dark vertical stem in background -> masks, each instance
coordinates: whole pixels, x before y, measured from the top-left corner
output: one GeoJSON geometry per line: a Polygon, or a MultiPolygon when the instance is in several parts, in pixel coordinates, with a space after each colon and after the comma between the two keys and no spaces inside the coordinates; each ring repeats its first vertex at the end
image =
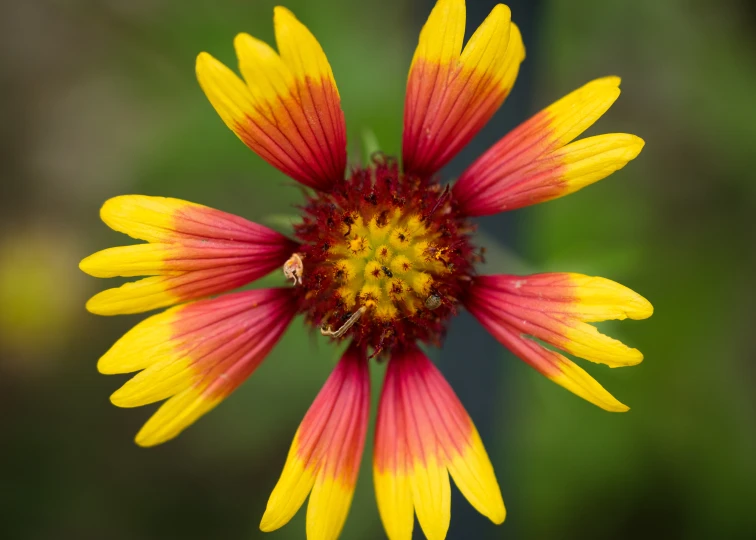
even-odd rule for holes
{"type": "MultiPolygon", "coordinates": [[[[508,417],[512,409],[501,405],[510,402],[506,374],[508,362],[503,361],[507,354],[499,343],[493,338],[465,311],[452,321],[450,331],[443,348],[437,356],[440,369],[444,372],[473,419],[495,465],[497,475],[508,509],[512,508],[515,492],[508,488],[508,472],[517,465],[501,457],[507,455],[506,450],[493,445],[508,438],[501,433],[511,425],[508,417]]],[[[511,8],[513,20],[522,31],[527,56],[512,92],[500,110],[477,136],[443,172],[442,178],[455,178],[472,162],[512,128],[528,117],[533,76],[533,67],[537,62],[535,46],[539,10],[542,0],[509,0],[506,4],[511,8]]],[[[452,517],[448,540],[483,540],[489,538],[518,538],[516,520],[509,517],[503,529],[494,527],[471,507],[457,491],[453,490],[452,517]]],[[[517,240],[514,234],[516,214],[501,214],[479,220],[480,228],[505,245],[513,245],[517,240]]],[[[468,38],[498,2],[494,0],[467,0],[467,34],[468,38]]],[[[418,10],[419,26],[435,4],[435,0],[425,0],[423,10],[418,10]]],[[[424,538],[418,527],[415,531],[415,538],[424,538]]]]}

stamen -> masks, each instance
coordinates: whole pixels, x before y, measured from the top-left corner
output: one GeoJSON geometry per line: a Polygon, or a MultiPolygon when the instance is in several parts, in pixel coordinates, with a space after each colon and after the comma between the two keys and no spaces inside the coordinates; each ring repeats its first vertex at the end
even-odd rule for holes
{"type": "Polygon", "coordinates": [[[350,317],[338,330],[332,331],[330,326],[325,328],[321,327],[320,331],[322,335],[332,337],[337,339],[343,336],[357,321],[364,313],[367,309],[368,305],[363,305],[353,314],[350,317]]]}
{"type": "Polygon", "coordinates": [[[283,264],[283,272],[286,278],[292,280],[294,286],[302,284],[303,269],[304,270],[302,259],[299,253],[295,253],[283,264]]]}

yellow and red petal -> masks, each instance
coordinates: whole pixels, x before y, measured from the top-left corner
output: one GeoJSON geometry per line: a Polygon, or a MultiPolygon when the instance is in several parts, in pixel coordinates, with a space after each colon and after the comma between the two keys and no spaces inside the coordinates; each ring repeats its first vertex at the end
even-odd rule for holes
{"type": "Polygon", "coordinates": [[[296,308],[290,288],[245,291],[177,306],[142,321],[115,343],[98,361],[98,370],[105,375],[141,371],[111,396],[111,401],[119,407],[135,407],[167,399],[137,435],[136,442],[143,446],[153,446],[173,438],[230,394],[256,369],[279,339],[295,314],[296,308]]]}
{"type": "Polygon", "coordinates": [[[410,473],[412,466],[411,457],[408,452],[407,427],[402,401],[402,395],[398,377],[392,361],[389,365],[390,370],[384,380],[376,423],[373,464],[374,470],[374,485],[377,503],[383,524],[389,540],[408,540],[412,538],[414,519],[413,493],[410,483],[410,473]]]}
{"type": "Polygon", "coordinates": [[[451,388],[429,359],[419,349],[411,349],[391,357],[379,405],[374,454],[374,471],[376,495],[381,517],[390,540],[409,540],[412,536],[414,510],[425,535],[431,540],[442,540],[446,535],[450,518],[450,474],[462,493],[475,508],[495,523],[504,522],[505,511],[499,487],[490,462],[474,425],[451,388]]]}
{"type": "Polygon", "coordinates": [[[307,515],[307,538],[313,540],[332,540],[338,537],[346,519],[355,487],[367,429],[370,396],[368,364],[364,349],[353,344],[343,356],[312,404],[295,435],[281,476],[270,497],[259,528],[264,531],[273,531],[285,525],[299,509],[309,493],[307,515]]]}
{"type": "Polygon", "coordinates": [[[269,163],[304,185],[321,190],[328,190],[334,182],[343,179],[346,163],[346,132],[340,98],[330,66],[320,45],[308,29],[285,8],[276,7],[274,11],[274,25],[279,54],[266,44],[246,34],[239,34],[234,43],[244,81],[208,53],[202,53],[197,57],[196,71],[199,82],[211,103],[228,127],[248,146],[269,163]]]}
{"type": "Polygon", "coordinates": [[[525,54],[520,32],[512,22],[509,8],[501,4],[495,7],[462,49],[465,26],[465,0],[438,0],[422,30],[409,73],[405,106],[403,142],[403,160],[405,172],[423,177],[431,176],[452,159],[488,121],[510,92],[525,54]]]}
{"type": "Polygon", "coordinates": [[[607,134],[592,137],[568,144],[582,133],[607,111],[620,94],[618,77],[607,77],[592,81],[553,104],[516,128],[475,161],[461,176],[454,186],[453,191],[464,213],[470,216],[487,215],[543,202],[566,195],[604,178],[623,167],[640,153],[644,143],[639,137],[628,134],[607,134]]]}
{"type": "Polygon", "coordinates": [[[618,402],[584,371],[562,355],[546,348],[526,336],[532,337],[583,359],[616,367],[638,364],[644,358],[640,352],[600,333],[590,322],[624,318],[641,319],[649,317],[653,311],[651,304],[644,298],[626,287],[607,279],[568,273],[551,273],[526,276],[500,275],[477,277],[464,304],[488,331],[515,354],[549,378],[592,403],[611,411],[625,411],[627,407],[618,402]]]}
{"type": "Polygon", "coordinates": [[[279,233],[236,216],[197,204],[170,198],[130,195],[112,198],[103,205],[100,216],[111,228],[151,243],[111,248],[96,253],[81,261],[80,268],[85,272],[96,277],[134,276],[145,275],[150,277],[99,293],[86,304],[91,312],[103,315],[142,312],[230,290],[247,284],[280,267],[296,248],[297,244],[279,233]]]}

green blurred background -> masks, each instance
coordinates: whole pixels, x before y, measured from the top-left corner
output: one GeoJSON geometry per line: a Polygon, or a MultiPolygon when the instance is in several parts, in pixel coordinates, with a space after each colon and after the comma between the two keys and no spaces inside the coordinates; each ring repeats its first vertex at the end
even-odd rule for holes
{"type": "MultiPolygon", "coordinates": [[[[611,73],[623,76],[623,96],[590,133],[628,131],[646,139],[644,152],[623,171],[573,196],[483,222],[493,271],[576,271],[614,278],[647,296],[657,309],[649,321],[605,325],[611,333],[646,353],[643,365],[614,371],[590,364],[589,371],[633,410],[621,415],[606,413],[548,382],[481,333],[466,332],[467,318],[455,324],[438,362],[479,425],[501,484],[509,515],[504,526],[494,527],[455,496],[449,539],[520,538],[756,538],[756,413],[753,327],[756,193],[752,162],[756,140],[756,7],[752,0],[547,0],[510,3],[524,33],[529,55],[512,96],[484,132],[447,169],[452,176],[511,127],[588,80],[611,73]]],[[[108,196],[137,193],[185,198],[276,226],[300,197],[289,181],[243,146],[220,122],[193,78],[194,56],[203,49],[234,66],[232,39],[241,30],[273,42],[271,0],[7,0],[0,3],[0,428],[0,539],[304,538],[304,511],[280,531],[264,536],[257,526],[298,423],[332,367],[338,353],[296,324],[252,379],[224,403],[173,442],[145,451],[131,440],[152,409],[118,410],[107,398],[126,378],[96,374],[95,361],[140,316],[96,317],[83,310],[87,297],[112,284],[80,274],[76,263],[92,251],[129,242],[100,223],[97,209],[108,196]]],[[[317,35],[333,67],[347,116],[350,158],[360,160],[363,130],[371,129],[385,152],[399,152],[405,75],[431,0],[323,1],[289,0],[286,4],[317,35]]],[[[342,537],[348,539],[384,538],[374,500],[369,462],[371,433],[353,506],[342,537]]],[[[495,2],[469,0],[468,33],[479,24],[495,2]]],[[[373,366],[376,397],[383,366],[373,366]]]]}

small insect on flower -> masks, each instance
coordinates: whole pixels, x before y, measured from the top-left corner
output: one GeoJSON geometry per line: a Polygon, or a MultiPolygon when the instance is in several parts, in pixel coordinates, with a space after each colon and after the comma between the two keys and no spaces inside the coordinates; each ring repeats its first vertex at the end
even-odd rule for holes
{"type": "Polygon", "coordinates": [[[321,327],[320,331],[322,335],[332,337],[337,339],[341,337],[352,327],[368,308],[367,304],[362,306],[362,307],[349,317],[343,325],[334,332],[330,327],[321,327]]]}
{"type": "Polygon", "coordinates": [[[430,310],[434,310],[441,306],[442,300],[441,296],[434,294],[430,294],[426,299],[424,304],[426,308],[430,310]]]}
{"type": "Polygon", "coordinates": [[[372,456],[375,494],[382,522],[390,540],[413,539],[414,515],[427,538],[443,540],[450,524],[451,478],[476,509],[497,525],[505,520],[505,505],[494,471],[475,426],[448,383],[418,345],[441,346],[451,318],[464,307],[504,346],[552,381],[607,411],[628,410],[566,354],[615,367],[638,364],[642,353],[598,332],[590,323],[612,319],[644,319],[653,309],[643,297],[611,280],[571,273],[481,275],[477,266],[484,258],[474,235],[476,218],[560,198],[606,177],[637,156],[644,144],[637,136],[619,133],[593,136],[572,142],[604,114],[619,95],[619,77],[594,79],[530,118],[472,163],[453,184],[441,184],[438,172],[476,135],[510,93],[526,50],[508,7],[497,5],[465,45],[465,0],[438,0],[422,30],[407,81],[401,159],[377,153],[366,163],[347,167],[346,127],[334,76],[324,52],[313,34],[284,7],[274,8],[275,40],[280,52],[248,34],[239,34],[234,42],[242,78],[207,53],[200,53],[195,66],[199,83],[225,124],[254,152],[305,187],[300,219],[289,237],[237,216],[179,199],[128,195],[106,200],[100,215],[110,227],[147,243],[106,249],[82,260],[81,270],[98,277],[145,275],[144,279],[96,294],[86,305],[91,312],[108,316],[170,308],[137,324],[98,360],[98,370],[108,374],[140,372],[110,397],[115,406],[132,407],[167,400],[136,435],[137,444],[150,447],[172,439],[235,391],[259,366],[298,314],[310,328],[347,347],[295,433],[283,472],[268,501],[259,528],[268,532],[284,526],[308,499],[306,526],[309,540],[335,540],[344,525],[356,483],[370,416],[370,360],[387,363],[378,409],[372,456]],[[235,291],[279,269],[294,286],[279,287],[235,291]]]}
{"type": "Polygon", "coordinates": [[[295,253],[283,264],[283,272],[285,277],[292,280],[293,285],[302,284],[302,279],[304,271],[304,266],[302,258],[299,253],[295,253]]]}

